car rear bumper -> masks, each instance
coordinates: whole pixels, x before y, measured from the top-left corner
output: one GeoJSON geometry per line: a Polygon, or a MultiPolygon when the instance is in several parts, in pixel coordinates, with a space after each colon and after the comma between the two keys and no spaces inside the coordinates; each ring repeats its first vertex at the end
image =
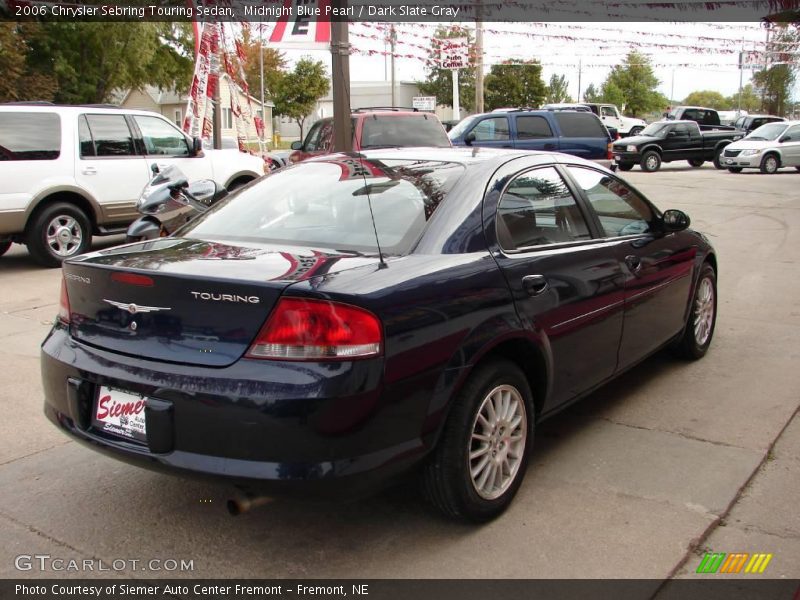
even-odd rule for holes
{"type": "Polygon", "coordinates": [[[113,457],[146,468],[193,476],[222,478],[240,486],[269,493],[294,491],[328,496],[353,497],[374,491],[422,459],[429,446],[422,433],[428,408],[418,398],[397,402],[401,396],[382,384],[383,360],[320,364],[241,360],[229,367],[219,369],[168,364],[129,357],[90,347],[74,341],[63,327],[57,325],[42,345],[41,363],[45,397],[45,414],[59,429],[88,446],[113,457]],[[146,397],[147,444],[112,436],[91,424],[100,384],[146,397]]]}

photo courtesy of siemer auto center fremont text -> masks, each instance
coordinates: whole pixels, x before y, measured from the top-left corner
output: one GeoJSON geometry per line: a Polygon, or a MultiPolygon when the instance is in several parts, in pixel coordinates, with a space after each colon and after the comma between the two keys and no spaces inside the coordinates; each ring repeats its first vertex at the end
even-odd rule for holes
{"type": "Polygon", "coordinates": [[[0,599],[256,600],[363,597],[373,600],[800,600],[800,4],[795,0],[596,0],[0,0],[0,409],[0,599]]]}

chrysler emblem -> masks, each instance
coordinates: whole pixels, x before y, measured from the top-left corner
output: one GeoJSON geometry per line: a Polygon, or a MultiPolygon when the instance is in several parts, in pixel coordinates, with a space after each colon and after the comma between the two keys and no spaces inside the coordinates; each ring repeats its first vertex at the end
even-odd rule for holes
{"type": "Polygon", "coordinates": [[[105,299],[103,301],[122,310],[129,312],[131,314],[146,313],[160,311],[167,311],[172,309],[168,307],[148,306],[139,305],[132,303],[126,303],[105,299]]]}

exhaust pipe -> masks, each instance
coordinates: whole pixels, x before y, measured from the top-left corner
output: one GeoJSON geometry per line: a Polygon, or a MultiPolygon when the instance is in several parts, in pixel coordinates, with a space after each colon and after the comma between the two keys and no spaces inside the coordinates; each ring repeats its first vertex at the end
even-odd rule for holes
{"type": "Polygon", "coordinates": [[[268,504],[273,501],[273,498],[268,496],[258,496],[250,494],[247,494],[243,496],[229,499],[226,504],[228,512],[232,516],[237,516],[245,513],[255,508],[268,504]]]}

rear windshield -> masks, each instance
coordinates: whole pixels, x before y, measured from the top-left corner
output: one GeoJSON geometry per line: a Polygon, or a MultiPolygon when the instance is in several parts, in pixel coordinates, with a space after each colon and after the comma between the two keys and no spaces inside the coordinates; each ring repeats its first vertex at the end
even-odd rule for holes
{"type": "Polygon", "coordinates": [[[449,139],[443,127],[436,118],[428,118],[424,115],[414,116],[385,116],[377,115],[364,118],[361,142],[361,148],[425,146],[440,147],[450,147],[449,139]]]}
{"type": "Polygon", "coordinates": [[[419,238],[427,221],[465,170],[459,163],[400,160],[360,160],[356,158],[332,157],[326,160],[307,161],[276,172],[245,188],[180,231],[182,236],[225,241],[296,245],[310,247],[371,253],[377,250],[375,228],[384,253],[400,255],[408,253],[419,238]],[[370,201],[375,220],[374,230],[370,210],[370,201]]]}
{"type": "Polygon", "coordinates": [[[559,111],[554,113],[554,117],[559,124],[563,137],[599,137],[605,139],[609,139],[609,135],[602,123],[595,115],[589,112],[577,112],[559,111]]]}
{"type": "Polygon", "coordinates": [[[59,158],[61,143],[61,132],[59,116],[54,113],[30,112],[13,112],[0,112],[0,161],[53,160],[59,158]]]}

